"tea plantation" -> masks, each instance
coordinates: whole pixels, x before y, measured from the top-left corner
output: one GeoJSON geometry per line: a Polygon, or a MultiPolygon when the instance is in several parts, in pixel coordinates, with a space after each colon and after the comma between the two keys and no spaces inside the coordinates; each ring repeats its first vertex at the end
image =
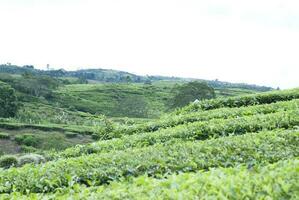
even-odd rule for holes
{"type": "MultiPolygon", "coordinates": [[[[116,123],[104,118],[98,121],[102,123],[97,130],[87,125],[60,126],[56,125],[35,125],[21,124],[11,121],[4,121],[0,123],[3,130],[16,130],[21,127],[42,131],[52,131],[65,134],[69,132],[67,137],[71,138],[83,135],[94,138],[96,142],[69,147],[64,150],[56,149],[45,149],[37,154],[30,154],[25,157],[21,155],[1,157],[0,182],[0,199],[43,199],[47,200],[54,199],[237,199],[299,199],[299,89],[276,91],[207,100],[196,102],[165,115],[158,119],[135,123],[116,123]]],[[[10,134],[0,133],[0,140],[9,140],[10,134]]],[[[21,142],[30,140],[21,136],[14,136],[21,142]]]]}

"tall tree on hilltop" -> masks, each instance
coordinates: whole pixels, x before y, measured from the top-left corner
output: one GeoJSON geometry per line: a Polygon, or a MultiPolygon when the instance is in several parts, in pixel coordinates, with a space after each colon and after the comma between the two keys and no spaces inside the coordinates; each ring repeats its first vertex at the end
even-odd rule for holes
{"type": "Polygon", "coordinates": [[[173,89],[173,93],[174,95],[171,101],[171,107],[173,108],[182,107],[187,105],[191,102],[195,101],[196,99],[199,100],[215,98],[215,92],[213,88],[207,85],[207,83],[205,82],[192,81],[182,85],[176,85],[173,89]]]}
{"type": "Polygon", "coordinates": [[[15,92],[16,91],[7,84],[2,82],[0,82],[0,117],[8,118],[9,117],[14,117],[16,114],[18,109],[18,105],[17,98],[15,92]]]}

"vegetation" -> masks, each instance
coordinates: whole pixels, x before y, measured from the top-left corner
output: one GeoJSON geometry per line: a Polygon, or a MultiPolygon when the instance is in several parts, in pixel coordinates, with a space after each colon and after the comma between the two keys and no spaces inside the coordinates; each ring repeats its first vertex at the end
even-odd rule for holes
{"type": "Polygon", "coordinates": [[[10,135],[6,133],[1,133],[0,131],[0,139],[10,139],[10,135]]]}
{"type": "Polygon", "coordinates": [[[109,70],[82,70],[71,72],[60,70],[38,70],[31,66],[6,66],[0,66],[0,84],[5,91],[13,91],[16,108],[14,115],[0,116],[0,199],[142,199],[298,199],[299,135],[299,89],[273,91],[269,88],[243,84],[233,84],[221,82],[217,80],[204,83],[199,80],[151,76],[144,77],[124,72],[109,70]]]}
{"type": "MultiPolygon", "coordinates": [[[[180,87],[182,93],[183,89],[179,86],[194,80],[192,79],[187,79],[163,77],[155,77],[153,76],[143,77],[121,72],[110,70],[86,70],[75,72],[69,72],[62,70],[44,71],[35,69],[31,66],[26,66],[22,67],[12,66],[0,65],[0,80],[8,84],[16,90],[18,98],[21,102],[26,102],[26,106],[34,107],[39,106],[49,106],[61,109],[68,112],[74,112],[79,111],[92,114],[103,114],[110,117],[154,118],[156,118],[174,108],[184,104],[174,104],[175,97],[180,87]]],[[[271,88],[254,86],[242,84],[232,84],[212,81],[206,81],[210,88],[215,86],[215,94],[217,97],[222,96],[232,96],[271,90],[271,88]]],[[[24,117],[25,114],[33,115],[31,111],[27,108],[21,110],[19,115],[22,120],[30,121],[31,118],[24,117]]],[[[196,93],[200,94],[201,89],[196,93]]],[[[46,118],[39,118],[44,120],[46,118]]]]}
{"type": "Polygon", "coordinates": [[[196,101],[207,99],[215,98],[216,97],[215,92],[213,88],[209,86],[204,82],[200,82],[194,81],[179,86],[174,88],[173,90],[174,96],[172,100],[172,106],[173,108],[182,107],[187,105],[191,102],[196,101]]]}
{"type": "Polygon", "coordinates": [[[10,117],[14,117],[16,114],[18,109],[18,105],[17,98],[15,94],[15,90],[8,85],[0,81],[0,117],[4,117],[5,118],[10,117]]]}
{"type": "Polygon", "coordinates": [[[280,91],[251,95],[240,96],[227,98],[221,98],[205,101],[200,101],[202,102],[192,104],[177,111],[177,114],[192,112],[195,112],[201,110],[210,110],[223,107],[239,107],[252,105],[273,103],[279,101],[285,101],[299,98],[299,89],[296,89],[292,90],[287,90],[282,92],[280,91]]]}
{"type": "Polygon", "coordinates": [[[17,158],[14,156],[7,155],[0,157],[0,168],[4,168],[5,169],[15,166],[17,166],[18,162],[17,158]]]}
{"type": "Polygon", "coordinates": [[[29,154],[22,156],[18,158],[18,164],[19,166],[23,166],[23,165],[32,163],[37,164],[39,164],[45,162],[45,158],[43,156],[36,154],[29,154]]]}
{"type": "Polygon", "coordinates": [[[176,141],[169,141],[168,145],[159,145],[138,149],[132,149],[125,151],[111,151],[110,153],[95,155],[83,156],[64,160],[64,158],[55,162],[49,162],[41,166],[27,166],[17,169],[11,169],[1,172],[0,170],[0,185],[2,185],[0,193],[9,193],[15,191],[24,192],[51,192],[58,188],[69,187],[76,183],[84,184],[90,186],[95,186],[100,185],[126,177],[137,176],[146,174],[155,177],[177,172],[190,172],[213,167],[230,167],[235,166],[241,163],[246,163],[248,166],[265,163],[272,163],[284,159],[293,158],[299,155],[298,148],[299,142],[298,131],[288,132],[278,133],[274,132],[255,134],[247,134],[243,136],[234,136],[223,138],[215,139],[200,143],[176,141]]]}
{"type": "Polygon", "coordinates": [[[243,199],[296,199],[298,196],[298,180],[299,160],[291,160],[281,161],[277,163],[255,168],[249,171],[247,167],[210,169],[208,172],[201,171],[196,173],[186,173],[175,175],[171,175],[164,179],[156,179],[146,176],[142,176],[128,181],[114,182],[107,186],[89,188],[84,186],[76,185],[71,189],[67,189],[51,194],[44,195],[38,194],[32,194],[27,197],[17,192],[5,198],[18,199],[36,199],[40,198],[47,199],[125,199],[159,199],[162,197],[166,199],[232,199],[236,200],[243,199]]]}
{"type": "Polygon", "coordinates": [[[285,101],[269,104],[256,105],[252,106],[237,108],[226,108],[226,107],[213,110],[198,112],[192,112],[178,115],[172,114],[168,114],[163,116],[158,120],[153,121],[145,123],[127,126],[122,126],[117,130],[122,134],[132,134],[138,132],[153,132],[162,129],[176,126],[182,124],[190,123],[200,121],[207,121],[213,119],[225,119],[238,117],[255,115],[260,114],[266,114],[273,113],[290,109],[297,109],[299,102],[299,100],[296,99],[291,101],[285,101]]]}
{"type": "MultiPolygon", "coordinates": [[[[34,66],[25,66],[21,67],[13,65],[0,65],[0,73],[19,74],[23,74],[28,73],[36,75],[47,75],[45,76],[64,78],[74,77],[78,78],[82,80],[87,80],[99,82],[127,83],[129,78],[131,82],[138,83],[148,83],[160,81],[187,82],[191,81],[195,81],[197,79],[192,79],[175,77],[153,76],[140,76],[133,74],[125,72],[113,70],[99,69],[90,69],[74,71],[66,71],[62,69],[58,70],[50,70],[46,71],[35,69],[34,70],[34,66]]],[[[228,88],[239,88],[247,90],[247,89],[251,90],[264,92],[273,89],[269,87],[267,87],[247,84],[223,82],[218,80],[214,80],[210,81],[207,81],[209,85],[214,88],[219,88],[223,89],[228,88]]],[[[201,81],[205,81],[207,80],[199,80],[201,81]]]]}
{"type": "Polygon", "coordinates": [[[198,140],[202,140],[230,135],[241,135],[247,133],[265,130],[271,130],[279,128],[291,128],[299,124],[298,113],[286,114],[278,113],[274,115],[267,115],[263,116],[247,117],[239,119],[229,120],[218,120],[208,123],[195,123],[189,126],[179,126],[173,129],[167,129],[155,132],[156,133],[143,133],[141,134],[124,136],[118,139],[103,141],[84,146],[77,146],[58,153],[54,153],[51,157],[75,157],[83,154],[87,154],[103,152],[108,152],[112,150],[123,150],[134,147],[139,147],[150,146],[159,143],[165,143],[174,138],[191,141],[198,140]]]}

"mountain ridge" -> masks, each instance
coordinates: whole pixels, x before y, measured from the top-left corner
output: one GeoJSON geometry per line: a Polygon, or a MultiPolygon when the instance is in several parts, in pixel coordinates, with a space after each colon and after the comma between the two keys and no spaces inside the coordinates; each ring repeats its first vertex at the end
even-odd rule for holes
{"type": "Polygon", "coordinates": [[[52,70],[48,70],[36,69],[31,65],[20,66],[14,65],[6,65],[0,65],[0,73],[8,73],[19,74],[30,73],[34,74],[45,75],[53,77],[73,77],[86,80],[93,81],[113,83],[124,83],[128,82],[139,83],[150,83],[156,81],[172,81],[177,82],[200,81],[204,81],[208,83],[211,87],[224,88],[233,88],[250,89],[258,91],[269,91],[274,89],[272,87],[264,86],[260,86],[255,84],[239,83],[233,83],[224,81],[214,80],[208,80],[197,78],[187,78],[171,76],[151,75],[147,75],[145,76],[123,71],[111,69],[105,69],[101,68],[93,69],[82,69],[78,70],[70,71],[64,69],[52,70]]]}

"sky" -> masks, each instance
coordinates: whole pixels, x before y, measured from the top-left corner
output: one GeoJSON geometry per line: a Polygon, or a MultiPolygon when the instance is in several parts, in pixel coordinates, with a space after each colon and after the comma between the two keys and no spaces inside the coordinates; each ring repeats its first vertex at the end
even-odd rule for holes
{"type": "Polygon", "coordinates": [[[284,88],[290,88],[299,87],[299,0],[163,0],[0,0],[0,63],[10,63],[18,65],[33,65],[37,68],[45,69],[47,64],[56,69],[61,68],[72,70],[88,68],[106,68],[126,71],[142,75],[162,75],[208,79],[217,79],[221,81],[240,82],[284,88]]]}

